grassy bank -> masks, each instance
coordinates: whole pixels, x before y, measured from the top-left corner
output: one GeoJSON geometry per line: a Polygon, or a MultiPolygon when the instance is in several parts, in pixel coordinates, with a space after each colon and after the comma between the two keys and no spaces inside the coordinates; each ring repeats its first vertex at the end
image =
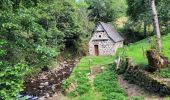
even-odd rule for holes
{"type": "MultiPolygon", "coordinates": [[[[151,37],[151,39],[145,39],[141,41],[139,41],[130,45],[124,47],[124,49],[119,50],[118,54],[120,55],[123,54],[124,51],[124,56],[129,56],[133,58],[136,63],[137,61],[138,66],[139,64],[141,68],[145,67],[148,63],[147,64],[146,51],[147,50],[150,48],[152,47],[150,46],[154,46],[151,40],[154,40],[154,37],[151,37]]],[[[168,34],[163,36],[162,39],[163,46],[163,50],[162,54],[163,54],[170,59],[170,33],[168,34]]],[[[170,68],[163,68],[165,69],[161,69],[160,73],[156,73],[163,77],[168,78],[170,78],[170,68]]]]}

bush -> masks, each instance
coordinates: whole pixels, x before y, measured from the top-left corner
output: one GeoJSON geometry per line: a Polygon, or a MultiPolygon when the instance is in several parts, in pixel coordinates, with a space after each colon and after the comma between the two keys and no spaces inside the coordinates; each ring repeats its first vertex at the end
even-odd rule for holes
{"type": "Polygon", "coordinates": [[[7,100],[11,99],[16,98],[16,97],[19,93],[20,92],[23,90],[23,85],[24,81],[23,78],[26,73],[28,67],[26,65],[22,64],[18,64],[14,66],[4,66],[2,67],[1,65],[0,72],[0,100],[4,100],[9,99],[7,100]]]}

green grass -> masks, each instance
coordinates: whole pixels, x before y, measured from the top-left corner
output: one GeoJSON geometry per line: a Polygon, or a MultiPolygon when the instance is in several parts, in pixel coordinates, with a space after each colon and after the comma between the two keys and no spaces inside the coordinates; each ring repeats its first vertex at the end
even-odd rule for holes
{"type": "MultiPolygon", "coordinates": [[[[120,50],[119,53],[120,54],[122,54],[123,51],[125,51],[125,56],[129,56],[133,58],[138,64],[143,64],[141,65],[146,64],[147,64],[146,51],[147,49],[151,48],[151,44],[153,43],[149,43],[148,40],[149,39],[144,39],[144,40],[134,43],[128,46],[125,46],[124,49],[120,50]]],[[[170,34],[163,36],[162,40],[163,46],[163,53],[166,57],[170,58],[170,34]]],[[[154,38],[153,36],[152,38],[154,38]]]]}
{"type": "Polygon", "coordinates": [[[75,67],[77,67],[76,70],[89,70],[89,68],[97,65],[101,66],[109,64],[115,61],[113,60],[115,59],[114,56],[86,56],[88,57],[83,57],[80,61],[78,65],[75,67]]]}
{"type": "MultiPolygon", "coordinates": [[[[151,49],[152,42],[150,43],[149,44],[148,39],[143,39],[145,40],[139,41],[128,46],[125,46],[124,49],[119,50],[118,54],[120,55],[124,53],[122,52],[125,51],[124,54],[124,56],[127,56],[132,57],[135,62],[142,68],[149,63],[147,63],[146,53],[146,49],[147,51],[150,47],[151,49]]],[[[170,32],[169,34],[162,36],[163,50],[163,54],[170,59],[170,32]]],[[[161,72],[159,73],[158,74],[163,77],[168,78],[170,78],[170,68],[164,68],[166,69],[161,69],[161,72]]],[[[152,38],[154,38],[153,36],[152,38]]]]}
{"type": "Polygon", "coordinates": [[[66,81],[64,85],[63,86],[66,90],[73,81],[77,81],[77,88],[72,92],[68,94],[67,93],[67,97],[71,100],[103,100],[104,98],[108,98],[114,96],[123,96],[124,98],[124,94],[122,91],[123,94],[116,93],[115,91],[121,91],[123,90],[119,89],[118,84],[117,77],[116,73],[109,72],[108,70],[103,73],[103,74],[101,73],[96,80],[99,80],[98,83],[94,82],[95,83],[91,82],[88,78],[88,74],[90,73],[90,67],[96,66],[97,65],[105,67],[105,69],[107,69],[109,68],[108,65],[109,64],[114,62],[114,56],[86,56],[88,57],[83,57],[78,64],[74,69],[71,75],[66,81]],[[98,86],[109,86],[104,88],[105,91],[99,91],[97,90],[98,86]],[[110,90],[111,93],[106,95],[106,91],[109,90],[110,90]],[[117,84],[115,88],[113,85],[113,84],[117,84]],[[108,78],[112,80],[104,80],[108,78]],[[101,79],[100,80],[100,75],[104,77],[101,77],[101,79]],[[107,84],[102,84],[105,83],[107,84]],[[90,65],[89,63],[90,61],[90,65]]]}
{"type": "Polygon", "coordinates": [[[112,67],[114,66],[112,65],[108,65],[106,70],[102,73],[96,76],[94,80],[94,85],[97,91],[102,92],[102,100],[128,100],[128,97],[124,90],[119,86],[118,80],[118,76],[115,71],[112,67]]]}
{"type": "MultiPolygon", "coordinates": [[[[119,86],[117,78],[117,74],[112,70],[110,70],[108,66],[109,64],[114,62],[115,56],[86,56],[88,57],[83,57],[78,64],[74,69],[70,77],[68,78],[63,87],[65,88],[65,89],[69,87],[70,83],[74,81],[77,81],[78,86],[77,87],[74,91],[67,95],[70,100],[112,100],[116,99],[114,100],[124,99],[122,100],[128,99],[126,94],[124,92],[119,86]],[[101,66],[105,67],[106,70],[102,73],[96,76],[93,83],[92,84],[88,78],[88,74],[90,73],[90,68],[94,66],[101,66]]],[[[152,44],[148,43],[148,39],[145,39],[143,40],[125,47],[124,49],[120,49],[118,53],[119,55],[123,55],[123,51],[125,51],[124,54],[124,56],[129,56],[133,58],[137,64],[143,67],[143,66],[147,65],[146,50],[150,48],[152,44]]],[[[170,34],[163,36],[162,40],[163,44],[163,54],[169,58],[170,58],[170,34]]],[[[170,69],[170,68],[164,68],[166,69],[162,69],[160,73],[157,73],[161,76],[167,78],[167,77],[170,78],[170,73],[169,75],[170,69]]],[[[138,97],[134,97],[133,99],[138,99],[138,97]]]]}

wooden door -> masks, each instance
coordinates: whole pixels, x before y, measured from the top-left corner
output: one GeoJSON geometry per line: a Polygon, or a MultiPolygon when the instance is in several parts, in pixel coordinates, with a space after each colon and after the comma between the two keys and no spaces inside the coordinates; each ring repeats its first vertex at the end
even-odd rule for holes
{"type": "Polygon", "coordinates": [[[99,56],[99,50],[98,45],[94,45],[94,49],[96,57],[97,56],[99,56]]]}

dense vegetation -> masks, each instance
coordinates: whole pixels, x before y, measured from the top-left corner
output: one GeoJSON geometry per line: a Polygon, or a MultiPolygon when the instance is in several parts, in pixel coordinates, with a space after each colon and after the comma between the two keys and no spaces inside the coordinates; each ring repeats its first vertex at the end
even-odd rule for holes
{"type": "MultiPolygon", "coordinates": [[[[151,24],[152,20],[149,7],[148,0],[79,0],[1,0],[0,3],[0,100],[16,98],[17,96],[23,89],[24,78],[27,77],[33,73],[38,73],[42,68],[51,67],[53,62],[61,55],[65,55],[67,51],[71,51],[74,56],[77,54],[87,54],[87,44],[95,25],[99,21],[114,23],[123,24],[120,30],[123,34],[127,41],[133,42],[153,34],[153,28],[151,24]],[[124,23],[119,23],[118,20],[123,20],[124,18],[128,20],[124,23]]],[[[107,57],[87,57],[83,58],[73,73],[73,77],[78,80],[78,88],[71,94],[75,96],[83,94],[87,92],[93,95],[93,87],[89,81],[86,74],[89,72],[90,66],[96,65],[106,65],[112,62],[114,58],[111,56],[107,57]],[[93,60],[93,63],[90,61],[93,60]]],[[[170,25],[170,4],[169,0],[160,0],[156,1],[156,5],[158,13],[158,17],[160,22],[161,33],[166,34],[170,32],[169,23],[170,25]]],[[[144,50],[150,46],[149,43],[145,42],[149,40],[143,40],[142,42],[131,45],[126,48],[126,54],[131,56],[135,58],[138,63],[145,64],[146,60],[143,56],[143,54],[139,55],[139,51],[143,53],[139,48],[143,47],[144,50]]],[[[108,81],[104,78],[111,78],[111,81],[116,81],[116,76],[107,69],[108,73],[101,73],[107,77],[100,75],[94,80],[108,81]],[[113,78],[109,77],[113,75],[113,78]]],[[[168,53],[169,53],[168,39],[170,35],[166,35],[163,39],[164,48],[163,53],[169,57],[168,53]]],[[[169,77],[169,69],[165,70],[160,73],[160,75],[165,77],[169,77]]],[[[108,90],[103,89],[98,91],[106,94],[108,90]]],[[[156,45],[151,39],[151,45],[156,45]]],[[[110,88],[110,84],[109,82],[105,84],[110,88]]],[[[111,95],[102,95],[107,98],[111,95]]],[[[116,89],[122,93],[121,89],[116,89]]],[[[97,88],[101,88],[99,87],[96,84],[96,88],[97,88]]],[[[111,92],[114,92],[111,88],[111,92]]],[[[125,96],[123,93],[121,96],[125,96]]]]}
{"type": "MultiPolygon", "coordinates": [[[[151,35],[154,35],[155,33],[155,32],[152,25],[152,17],[150,5],[150,0],[126,0],[128,5],[127,12],[128,20],[125,25],[124,30],[123,32],[126,33],[127,36],[136,40],[137,42],[140,39],[142,39],[151,35]]],[[[169,22],[170,18],[169,17],[170,15],[169,6],[167,6],[170,2],[166,0],[158,0],[160,1],[155,0],[156,5],[156,9],[158,14],[159,23],[161,34],[166,34],[170,31],[169,28],[169,22]]]]}
{"type": "Polygon", "coordinates": [[[31,0],[27,1],[5,0],[1,0],[0,3],[0,49],[0,54],[1,58],[0,59],[0,99],[4,99],[16,97],[16,96],[23,88],[23,75],[28,74],[28,72],[37,71],[36,69],[50,66],[51,62],[54,61],[61,51],[67,49],[73,49],[78,52],[78,48],[81,44],[81,38],[85,36],[87,27],[86,26],[86,30],[83,25],[84,25],[83,18],[80,14],[80,9],[78,9],[79,6],[83,7],[85,5],[80,5],[76,4],[74,0],[66,0],[62,1],[50,0],[31,0]]]}

